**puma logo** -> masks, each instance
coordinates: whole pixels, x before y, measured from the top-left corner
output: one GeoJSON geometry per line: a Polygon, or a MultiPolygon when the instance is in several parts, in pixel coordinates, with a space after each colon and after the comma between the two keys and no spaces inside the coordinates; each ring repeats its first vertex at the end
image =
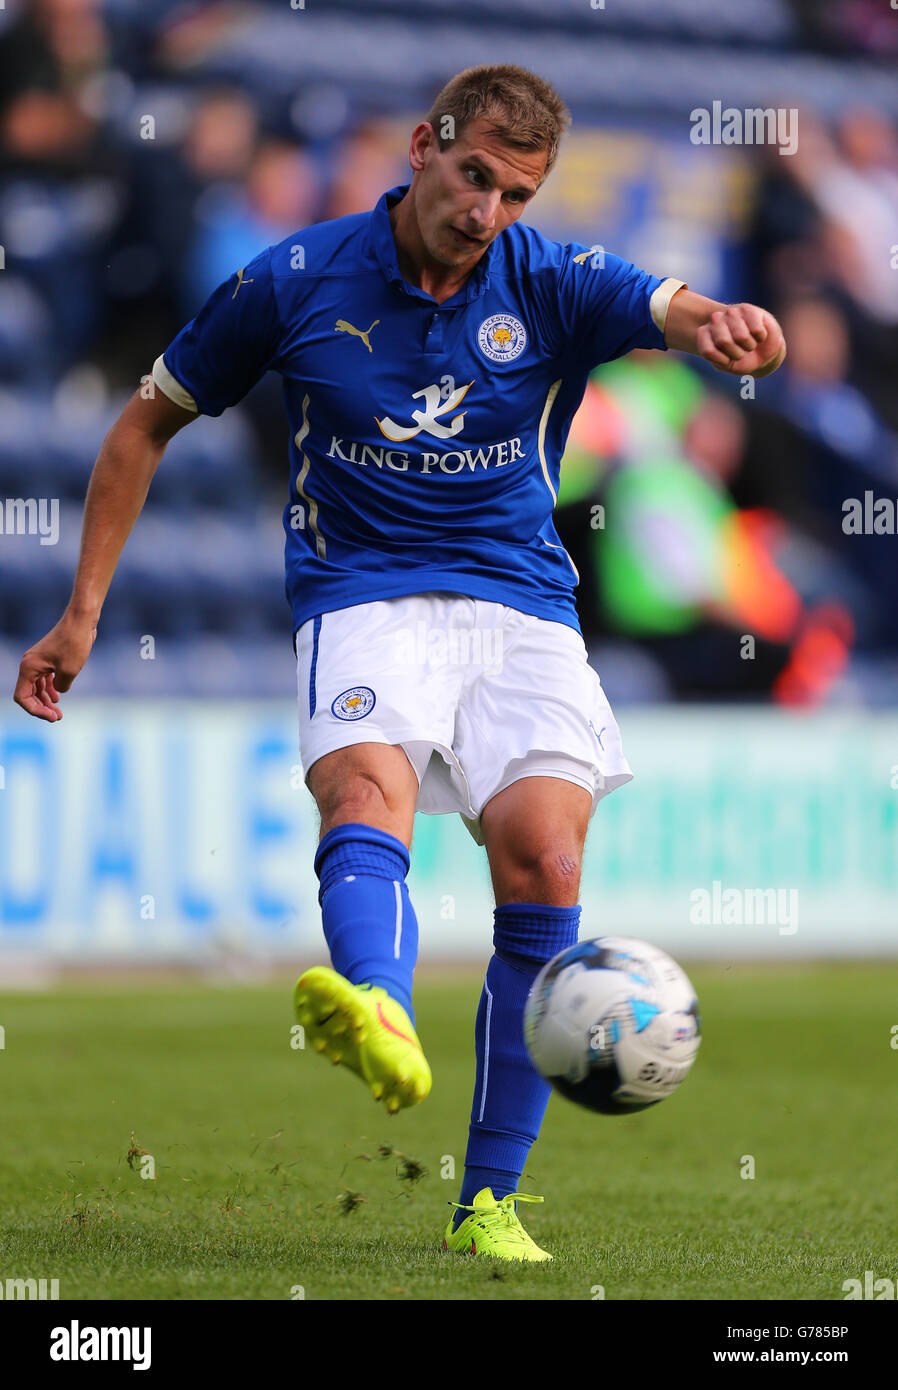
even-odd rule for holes
{"type": "Polygon", "coordinates": [[[254,283],[254,279],[245,280],[244,277],[245,267],[239,270],[236,287],[232,296],[232,301],[236,296],[241,285],[254,283]]]}
{"type": "Polygon", "coordinates": [[[335,331],[347,333],[352,336],[356,336],[360,338],[367,348],[369,352],[373,351],[369,339],[369,335],[373,329],[381,321],[378,319],[374,320],[367,330],[363,331],[360,330],[344,319],[337,319],[335,326],[335,331]]]}

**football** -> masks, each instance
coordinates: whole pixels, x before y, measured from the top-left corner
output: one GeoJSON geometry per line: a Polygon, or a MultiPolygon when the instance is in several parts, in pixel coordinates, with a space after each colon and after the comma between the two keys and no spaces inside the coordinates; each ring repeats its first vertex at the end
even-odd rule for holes
{"type": "Polygon", "coordinates": [[[701,1041],[697,996],[686,974],[669,955],[647,942],[623,937],[603,937],[580,942],[556,955],[539,973],[530,992],[524,1015],[524,1037],[533,1065],[561,1094],[587,1108],[605,1114],[628,1114],[654,1105],[674,1092],[689,1072],[701,1041]]]}

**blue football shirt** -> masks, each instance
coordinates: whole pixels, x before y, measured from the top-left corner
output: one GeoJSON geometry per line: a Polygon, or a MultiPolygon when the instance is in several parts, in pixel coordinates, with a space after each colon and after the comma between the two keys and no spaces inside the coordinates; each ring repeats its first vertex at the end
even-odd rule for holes
{"type": "Polygon", "coordinates": [[[650,300],[662,281],[615,256],[580,245],[557,243],[518,221],[498,234],[461,290],[441,304],[403,279],[387,210],[409,190],[406,185],[386,191],[372,211],[312,225],[264,251],[219,287],[154,364],[154,378],[164,393],[188,408],[214,417],[241,399],[269,369],[280,373],[290,429],[290,495],[284,511],[286,587],[295,632],[309,617],[364,602],[439,589],[499,603],[580,629],[573,593],[578,577],[552,523],[560,465],[569,429],[592,368],[636,348],[664,348],[663,333],[651,315],[650,300]]]}

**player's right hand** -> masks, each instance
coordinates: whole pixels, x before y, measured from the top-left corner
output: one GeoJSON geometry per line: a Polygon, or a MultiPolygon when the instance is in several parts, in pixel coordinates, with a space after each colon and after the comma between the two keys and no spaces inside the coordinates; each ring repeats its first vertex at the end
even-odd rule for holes
{"type": "Polygon", "coordinates": [[[64,713],[58,707],[60,693],[66,692],[86,662],[97,634],[97,627],[92,619],[80,619],[66,613],[48,634],[27,651],[20,662],[19,674],[13,698],[29,715],[52,722],[62,719],[64,713]]]}

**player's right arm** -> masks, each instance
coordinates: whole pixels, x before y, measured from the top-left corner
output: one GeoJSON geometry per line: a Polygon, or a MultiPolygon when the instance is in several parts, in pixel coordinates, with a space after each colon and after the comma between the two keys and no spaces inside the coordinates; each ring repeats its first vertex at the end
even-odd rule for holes
{"type": "Polygon", "coordinates": [[[281,331],[268,248],[215,289],[194,319],[183,328],[153,367],[154,398],[146,399],[137,391],[105,439],[92,474],[86,500],[80,554],[72,596],[58,624],[23,656],[14,699],[28,714],[53,722],[63,717],[57,703],[86,662],[96,636],[98,620],[119,556],[144,504],[153,476],[171,436],[200,414],[216,416],[242,399],[267,370],[277,365],[281,331]]]}
{"type": "Polygon", "coordinates": [[[136,392],[104,440],[91,475],[86,498],[79,558],[71,597],[57,624],[23,655],[13,699],[29,714],[53,723],[64,716],[58,707],[59,695],[67,691],[86,662],[96,636],[98,620],[122,549],[143,507],[153,477],[170,438],[198,415],[174,403],[158,389],[150,400],[136,392]]]}

